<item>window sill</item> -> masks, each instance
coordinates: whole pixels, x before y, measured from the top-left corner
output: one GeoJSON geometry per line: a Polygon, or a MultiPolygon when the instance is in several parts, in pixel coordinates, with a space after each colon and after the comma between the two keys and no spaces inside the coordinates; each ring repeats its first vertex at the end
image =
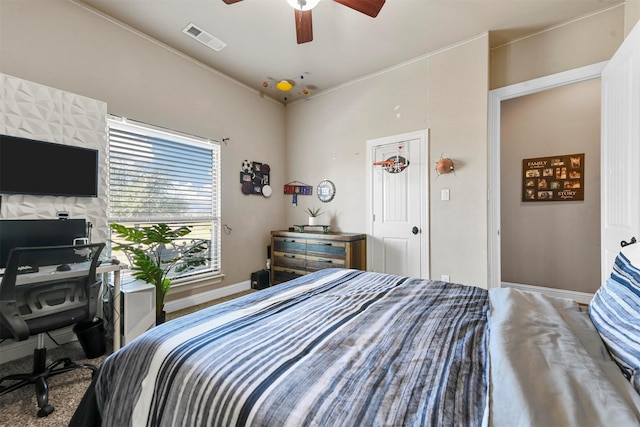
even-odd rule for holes
{"type": "Polygon", "coordinates": [[[217,284],[221,282],[225,276],[223,273],[211,273],[207,274],[200,274],[196,276],[188,277],[177,279],[171,280],[171,288],[182,289],[182,290],[191,289],[197,289],[203,287],[217,284]]]}

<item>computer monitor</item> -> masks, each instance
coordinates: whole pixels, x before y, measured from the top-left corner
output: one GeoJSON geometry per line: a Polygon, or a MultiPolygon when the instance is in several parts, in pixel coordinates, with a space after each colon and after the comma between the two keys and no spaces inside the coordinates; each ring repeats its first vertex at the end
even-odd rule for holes
{"type": "MultiPolygon", "coordinates": [[[[37,219],[22,220],[18,219],[0,219],[0,267],[5,269],[11,249],[18,247],[61,246],[74,244],[74,239],[87,237],[86,219],[47,219],[43,220],[37,219]]],[[[54,254],[48,256],[42,255],[37,259],[31,260],[31,266],[36,267],[82,261],[82,259],[72,260],[61,260],[56,258],[54,254]]]]}

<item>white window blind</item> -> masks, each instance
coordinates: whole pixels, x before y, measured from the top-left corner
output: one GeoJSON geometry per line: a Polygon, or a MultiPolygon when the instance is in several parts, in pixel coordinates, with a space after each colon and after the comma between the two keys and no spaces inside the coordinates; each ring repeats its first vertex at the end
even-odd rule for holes
{"type": "Polygon", "coordinates": [[[127,225],[143,226],[154,223],[166,223],[172,226],[189,225],[193,231],[184,238],[210,240],[211,263],[204,271],[220,272],[220,191],[219,187],[220,145],[212,141],[116,117],[110,117],[108,121],[109,129],[109,221],[127,225]]]}

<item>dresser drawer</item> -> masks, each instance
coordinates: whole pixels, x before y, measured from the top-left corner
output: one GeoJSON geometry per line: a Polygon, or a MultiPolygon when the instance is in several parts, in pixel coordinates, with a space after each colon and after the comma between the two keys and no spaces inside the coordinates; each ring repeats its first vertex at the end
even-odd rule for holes
{"type": "Polygon", "coordinates": [[[306,267],[307,256],[303,254],[286,252],[274,252],[274,265],[282,267],[289,269],[296,269],[304,271],[306,267]]]}
{"type": "Polygon", "coordinates": [[[273,267],[272,273],[273,275],[273,280],[275,284],[288,281],[302,276],[306,274],[306,271],[301,271],[293,269],[288,269],[281,267],[273,267]]]}
{"type": "Polygon", "coordinates": [[[307,240],[306,247],[306,254],[309,256],[317,256],[327,258],[344,259],[346,255],[346,248],[347,244],[343,242],[313,240],[307,240]]]}
{"type": "Polygon", "coordinates": [[[316,256],[308,255],[306,262],[306,268],[308,273],[327,268],[345,268],[345,262],[344,258],[334,258],[323,256],[316,256]]]}
{"type": "Polygon", "coordinates": [[[302,239],[283,237],[273,237],[273,251],[276,252],[305,255],[306,253],[306,239],[302,239]]]}

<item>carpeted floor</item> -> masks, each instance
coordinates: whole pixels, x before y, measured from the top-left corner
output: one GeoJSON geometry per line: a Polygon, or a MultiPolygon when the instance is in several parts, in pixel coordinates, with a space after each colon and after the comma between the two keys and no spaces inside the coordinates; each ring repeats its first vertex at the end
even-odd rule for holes
{"type": "MultiPolygon", "coordinates": [[[[53,377],[48,381],[49,387],[49,403],[55,407],[54,412],[45,418],[37,418],[37,405],[33,386],[26,386],[20,389],[0,397],[0,427],[29,427],[34,426],[59,427],[68,426],[70,420],[91,380],[91,371],[87,369],[81,369],[53,377]]],[[[89,363],[99,367],[106,355],[93,359],[87,359],[78,341],[48,350],[48,363],[59,358],[68,357],[77,363],[89,363]]],[[[28,357],[0,365],[0,378],[15,373],[30,372],[32,368],[33,357],[28,357]]],[[[196,306],[167,314],[167,321],[212,305],[220,303],[243,295],[253,291],[250,290],[196,306]]],[[[107,355],[111,350],[107,348],[107,355]]]]}

